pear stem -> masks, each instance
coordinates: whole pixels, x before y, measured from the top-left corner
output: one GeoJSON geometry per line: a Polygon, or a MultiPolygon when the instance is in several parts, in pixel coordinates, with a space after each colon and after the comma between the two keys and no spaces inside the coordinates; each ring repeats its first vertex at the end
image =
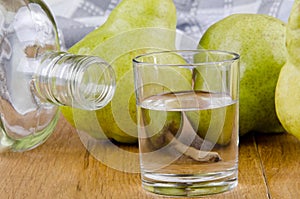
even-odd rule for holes
{"type": "Polygon", "coordinates": [[[217,152],[205,151],[199,150],[193,147],[188,146],[184,144],[177,139],[173,135],[170,131],[167,131],[165,135],[165,137],[169,144],[172,144],[177,151],[197,161],[202,162],[218,162],[222,160],[222,159],[218,153],[217,152]]]}

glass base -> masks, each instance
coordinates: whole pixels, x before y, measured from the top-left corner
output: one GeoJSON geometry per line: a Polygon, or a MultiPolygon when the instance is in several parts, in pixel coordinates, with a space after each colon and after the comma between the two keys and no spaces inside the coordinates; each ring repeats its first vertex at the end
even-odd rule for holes
{"type": "Polygon", "coordinates": [[[232,171],[227,171],[218,173],[214,173],[202,175],[167,175],[148,173],[142,173],[142,185],[145,190],[154,193],[163,195],[174,196],[202,196],[221,193],[231,190],[237,186],[238,182],[238,173],[236,169],[232,171]]]}

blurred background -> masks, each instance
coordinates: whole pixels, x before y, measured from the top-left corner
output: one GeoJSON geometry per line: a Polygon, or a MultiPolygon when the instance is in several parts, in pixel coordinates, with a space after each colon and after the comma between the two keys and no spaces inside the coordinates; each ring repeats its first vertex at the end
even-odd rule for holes
{"type": "MultiPolygon", "coordinates": [[[[273,16],[287,22],[288,18],[293,2],[293,0],[208,0],[173,0],[177,8],[178,21],[177,30],[192,38],[197,42],[208,27],[217,21],[233,13],[259,13],[273,16]]],[[[44,0],[49,6],[55,16],[58,26],[63,45],[67,49],[87,34],[98,26],[104,23],[111,10],[121,1],[119,0],[44,0]]]]}

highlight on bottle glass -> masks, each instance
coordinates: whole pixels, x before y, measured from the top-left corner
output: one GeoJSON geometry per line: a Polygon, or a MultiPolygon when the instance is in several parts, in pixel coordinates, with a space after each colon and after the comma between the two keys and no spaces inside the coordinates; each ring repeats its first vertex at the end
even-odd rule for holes
{"type": "Polygon", "coordinates": [[[171,51],[155,52],[138,56],[133,60],[137,113],[141,175],[143,188],[151,192],[166,195],[189,196],[199,196],[224,192],[232,189],[237,186],[238,180],[238,120],[239,80],[239,55],[231,52],[206,50],[184,50],[182,51],[171,51]]]}

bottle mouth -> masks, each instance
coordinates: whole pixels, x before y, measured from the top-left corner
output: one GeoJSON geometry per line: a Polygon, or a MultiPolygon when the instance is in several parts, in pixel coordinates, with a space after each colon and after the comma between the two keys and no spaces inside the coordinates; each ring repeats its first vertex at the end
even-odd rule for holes
{"type": "Polygon", "coordinates": [[[102,108],[110,102],[114,95],[116,85],[115,74],[113,69],[108,63],[97,57],[89,56],[91,57],[83,57],[78,63],[78,67],[75,75],[72,81],[71,88],[73,95],[76,96],[77,100],[75,100],[71,106],[87,110],[96,110],[102,108]]]}
{"type": "Polygon", "coordinates": [[[87,110],[96,110],[102,108],[110,102],[114,94],[116,85],[115,74],[111,66],[100,58],[95,56],[75,55],[62,52],[47,52],[41,59],[41,65],[36,72],[34,76],[34,87],[37,95],[41,101],[51,103],[60,106],[69,106],[75,108],[87,110]]]}

